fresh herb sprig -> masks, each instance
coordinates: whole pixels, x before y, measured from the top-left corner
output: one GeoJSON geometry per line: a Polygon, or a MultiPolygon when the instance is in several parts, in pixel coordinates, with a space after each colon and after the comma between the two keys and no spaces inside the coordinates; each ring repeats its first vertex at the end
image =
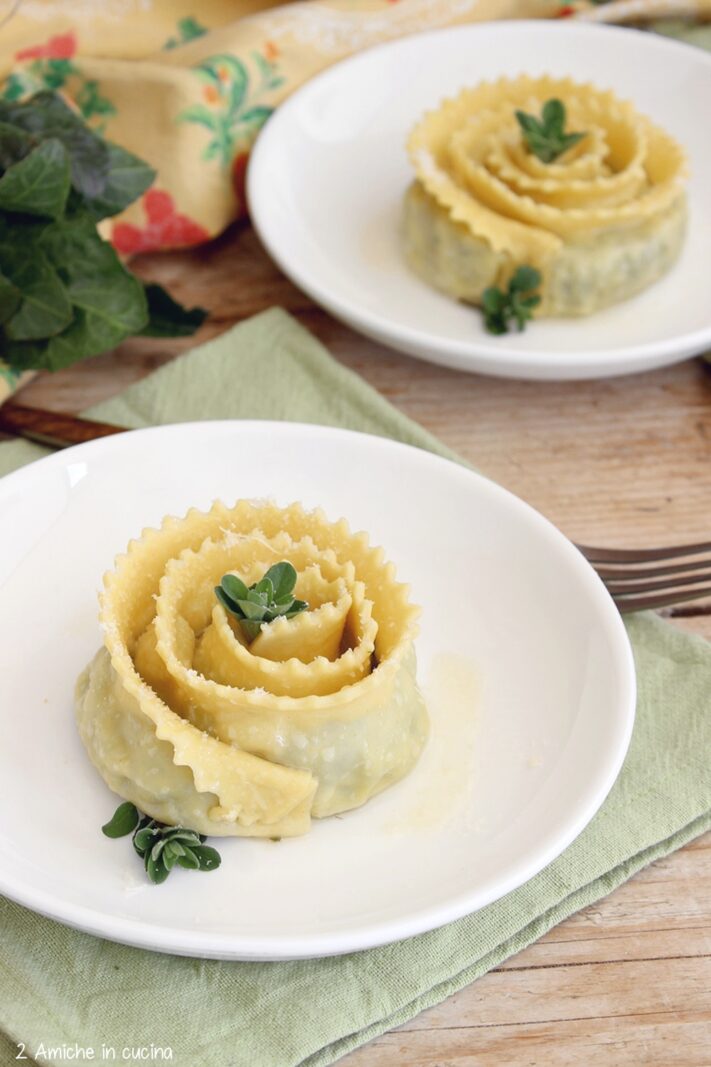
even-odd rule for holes
{"type": "Polygon", "coordinates": [[[528,149],[539,159],[546,164],[553,162],[562,154],[587,136],[585,132],[565,132],[566,108],[561,100],[554,98],[546,101],[543,105],[541,119],[517,109],[515,113],[528,149]]]}
{"type": "Polygon", "coordinates": [[[287,561],[282,561],[270,567],[261,580],[249,587],[233,573],[224,575],[219,586],[215,586],[215,594],[225,610],[237,618],[246,637],[250,641],[256,637],[263,623],[270,622],[279,617],[290,618],[309,608],[307,602],[293,598],[293,593],[297,577],[295,568],[287,561]]]}
{"type": "Polygon", "coordinates": [[[39,369],[55,370],[107,350],[131,335],[178,336],[193,334],[207,315],[201,308],[185,309],[158,285],[145,285],[123,265],[112,246],[98,235],[96,222],[118,213],[139,197],[153,182],[156,172],[136,156],[99,136],[54,92],[42,91],[23,102],[0,100],[0,358],[14,370],[39,369]]]}
{"type": "Polygon", "coordinates": [[[523,330],[527,322],[532,316],[534,308],[540,304],[541,296],[534,292],[541,284],[541,276],[539,271],[529,266],[519,266],[512,276],[505,291],[497,287],[488,287],[482,295],[482,308],[484,315],[485,326],[488,332],[499,335],[506,333],[513,322],[517,324],[519,331],[523,330]]]}
{"type": "Polygon", "coordinates": [[[165,881],[175,866],[193,870],[211,871],[220,866],[221,858],[216,849],[203,844],[205,836],[180,826],[168,826],[140,813],[133,803],[123,802],[116,810],[111,820],[101,828],[106,837],[117,838],[132,834],[134,849],[142,859],[149,880],[157,885],[165,881]]]}

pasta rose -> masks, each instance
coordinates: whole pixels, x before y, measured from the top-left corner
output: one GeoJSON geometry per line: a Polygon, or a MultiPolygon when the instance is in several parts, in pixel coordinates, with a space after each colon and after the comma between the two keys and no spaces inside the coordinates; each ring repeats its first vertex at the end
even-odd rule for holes
{"type": "Polygon", "coordinates": [[[356,807],[406,774],[416,762],[428,734],[427,712],[416,684],[414,641],[418,611],[379,548],[370,548],[366,534],[352,534],[344,520],[329,524],[322,512],[242,501],[230,509],[218,501],[207,514],[192,509],[183,519],[167,518],[159,529],[145,530],[106,577],[100,613],[106,641],[77,682],[76,714],[80,734],[91,758],[110,787],[155,819],[212,835],[289,836],[307,832],[311,816],[322,817],[356,807]],[[233,604],[225,589],[245,598],[233,604]],[[259,607],[272,597],[272,612],[259,607]]]}
{"type": "Polygon", "coordinates": [[[555,316],[584,315],[631,296],[653,283],[671,267],[681,251],[686,224],[685,153],[673,138],[612,93],[564,79],[519,77],[469,88],[423,117],[411,133],[407,148],[417,177],[405,196],[404,245],[407,261],[426,281],[458,299],[480,304],[486,287],[506,284],[520,265],[534,267],[541,275],[539,314],[555,316]],[[530,134],[547,102],[554,102],[576,134],[564,151],[547,155],[530,134]]]}

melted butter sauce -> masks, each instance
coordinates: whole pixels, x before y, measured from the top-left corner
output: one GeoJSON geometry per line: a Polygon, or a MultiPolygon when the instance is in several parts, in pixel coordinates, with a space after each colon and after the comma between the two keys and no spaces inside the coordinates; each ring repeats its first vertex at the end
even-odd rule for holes
{"type": "Polygon", "coordinates": [[[477,740],[481,724],[480,707],[481,684],[476,669],[466,657],[450,653],[438,653],[433,658],[422,690],[430,717],[430,736],[420,760],[412,775],[407,803],[402,805],[396,817],[391,816],[384,821],[381,830],[390,833],[436,828],[442,825],[468,805],[472,781],[477,769],[477,740]]]}

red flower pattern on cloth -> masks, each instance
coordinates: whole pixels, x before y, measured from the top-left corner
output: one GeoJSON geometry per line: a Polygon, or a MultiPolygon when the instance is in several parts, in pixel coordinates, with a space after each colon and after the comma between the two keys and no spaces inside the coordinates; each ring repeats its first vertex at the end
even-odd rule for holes
{"type": "Polygon", "coordinates": [[[128,222],[118,222],[113,226],[111,242],[119,253],[127,254],[195,245],[209,240],[210,234],[205,228],[187,216],[177,212],[172,195],[165,191],[150,189],[144,194],[142,201],[148,223],[142,228],[128,222]]]}
{"type": "Polygon", "coordinates": [[[74,32],[70,31],[65,33],[52,36],[46,43],[22,49],[15,54],[15,60],[20,61],[35,59],[70,59],[75,55],[77,48],[77,40],[74,32]]]}

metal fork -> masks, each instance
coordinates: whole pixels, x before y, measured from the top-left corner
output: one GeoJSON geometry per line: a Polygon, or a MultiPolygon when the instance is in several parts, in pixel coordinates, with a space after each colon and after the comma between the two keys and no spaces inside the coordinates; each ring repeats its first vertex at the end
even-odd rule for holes
{"type": "Polygon", "coordinates": [[[657,548],[639,549],[613,549],[576,545],[603,581],[621,613],[660,608],[704,597],[711,596],[711,542],[657,548]]]}

